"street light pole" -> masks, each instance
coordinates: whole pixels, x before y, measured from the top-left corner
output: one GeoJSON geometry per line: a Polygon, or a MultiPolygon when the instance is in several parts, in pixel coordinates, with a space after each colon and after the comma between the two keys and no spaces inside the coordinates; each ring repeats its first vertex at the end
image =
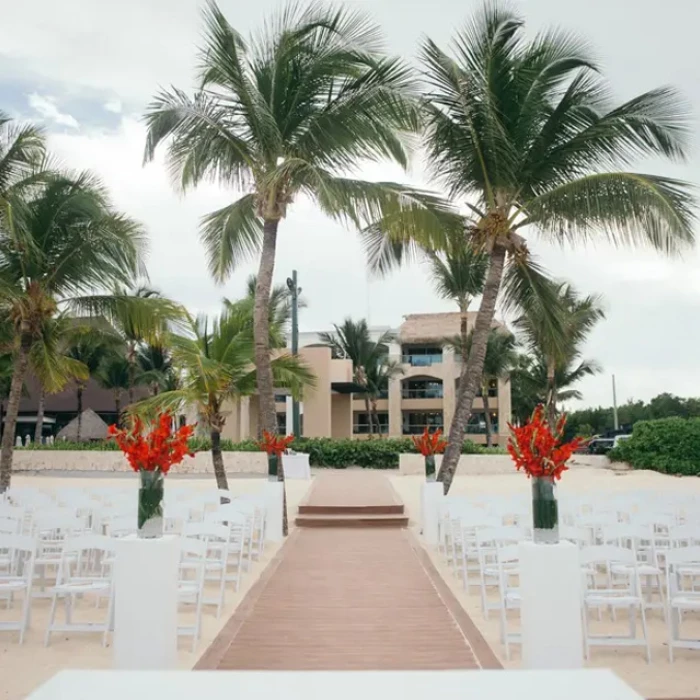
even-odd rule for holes
{"type": "Polygon", "coordinates": [[[612,388],[613,404],[613,408],[614,430],[617,432],[619,429],[618,411],[617,404],[616,387],[615,376],[613,373],[612,378],[612,388]]]}
{"type": "MultiPolygon", "coordinates": [[[[293,269],[291,278],[287,278],[287,286],[291,294],[292,309],[291,310],[291,345],[292,355],[298,356],[298,297],[302,289],[298,287],[297,280],[297,271],[293,269]]],[[[299,402],[293,398],[292,407],[292,417],[293,433],[296,437],[300,437],[301,433],[300,424],[300,409],[299,402]]]]}

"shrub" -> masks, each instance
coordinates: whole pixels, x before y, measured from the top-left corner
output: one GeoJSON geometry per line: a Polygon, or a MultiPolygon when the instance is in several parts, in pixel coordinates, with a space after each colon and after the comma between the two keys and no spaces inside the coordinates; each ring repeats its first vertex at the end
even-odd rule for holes
{"type": "Polygon", "coordinates": [[[636,469],[651,469],[662,473],[682,475],[700,475],[700,419],[686,419],[674,417],[663,419],[637,422],[634,426],[632,436],[618,445],[608,455],[611,460],[626,462],[636,469]]]}
{"type": "MultiPolygon", "coordinates": [[[[294,451],[308,453],[310,457],[310,465],[320,467],[343,468],[354,466],[379,469],[399,468],[399,453],[418,453],[411,438],[393,438],[364,440],[325,438],[301,438],[294,439],[291,446],[294,451]]],[[[110,451],[119,449],[113,441],[107,441],[86,443],[56,442],[53,446],[33,444],[20,450],[81,450],[110,451]]],[[[221,440],[222,451],[232,451],[255,452],[261,450],[255,440],[247,440],[235,443],[229,440],[221,440]]],[[[198,438],[190,440],[190,449],[195,452],[211,450],[210,438],[198,438]]],[[[462,454],[479,454],[486,453],[487,449],[470,441],[464,441],[462,448],[462,454]]],[[[488,453],[503,454],[504,450],[491,449],[488,453]]]]}

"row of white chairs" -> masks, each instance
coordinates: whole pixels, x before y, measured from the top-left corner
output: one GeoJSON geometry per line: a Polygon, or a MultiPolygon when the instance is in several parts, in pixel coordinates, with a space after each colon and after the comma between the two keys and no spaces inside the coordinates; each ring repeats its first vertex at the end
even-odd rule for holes
{"type": "MultiPolygon", "coordinates": [[[[673,500],[675,510],[661,505],[660,512],[627,508],[621,510],[609,509],[609,499],[602,498],[578,503],[574,513],[560,525],[560,537],[579,545],[583,589],[582,606],[586,655],[592,645],[641,645],[650,659],[646,613],[651,609],[660,610],[668,625],[670,659],[677,647],[700,649],[700,640],[682,639],[680,629],[683,614],[700,609],[700,526],[689,509],[695,499],[680,496],[673,500]],[[596,611],[599,619],[606,608],[614,620],[620,608],[628,608],[629,636],[602,636],[591,634],[589,612],[596,611]],[[641,624],[642,637],[636,635],[637,615],[641,624]]],[[[477,588],[484,616],[498,609],[505,654],[510,659],[510,647],[520,636],[508,630],[508,612],[520,608],[520,595],[518,585],[518,543],[531,537],[531,514],[526,498],[495,498],[467,499],[456,497],[445,499],[439,525],[440,549],[466,589],[477,588]]]]}
{"type": "MultiPolygon", "coordinates": [[[[72,506],[58,505],[55,497],[48,501],[42,495],[11,492],[0,504],[0,599],[5,599],[9,608],[21,597],[21,607],[14,621],[0,621],[0,630],[17,630],[22,643],[31,618],[32,600],[43,596],[51,599],[45,643],[49,644],[52,632],[102,632],[104,643],[113,625],[114,594],[112,572],[116,539],[137,532],[134,491],[121,502],[111,492],[103,501],[94,493],[76,495],[72,506]],[[85,598],[94,598],[97,610],[107,600],[105,616],[98,622],[75,622],[75,605],[85,598]],[[61,602],[65,608],[64,620],[58,621],[58,609],[61,602]],[[79,503],[82,495],[90,497],[90,508],[84,499],[79,503]]],[[[178,589],[181,603],[190,603],[194,612],[194,624],[179,629],[180,635],[192,635],[194,648],[201,634],[202,608],[212,607],[218,617],[225,604],[226,591],[230,584],[238,591],[242,575],[264,551],[266,528],[265,502],[255,495],[236,497],[229,492],[197,493],[195,498],[169,499],[165,504],[164,520],[167,532],[180,535],[182,556],[178,589]]]]}

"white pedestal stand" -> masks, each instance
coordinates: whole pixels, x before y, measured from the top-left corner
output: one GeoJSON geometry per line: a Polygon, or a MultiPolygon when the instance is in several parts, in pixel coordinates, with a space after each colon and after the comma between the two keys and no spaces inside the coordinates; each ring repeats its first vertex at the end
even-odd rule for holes
{"type": "Polygon", "coordinates": [[[567,542],[556,544],[536,544],[529,541],[520,543],[520,579],[521,603],[522,667],[528,669],[577,669],[583,667],[583,648],[581,606],[581,574],[578,549],[574,544],[567,542]]]}
{"type": "Polygon", "coordinates": [[[271,541],[280,543],[283,539],[283,502],[284,486],[283,482],[275,481],[269,481],[265,483],[264,492],[267,510],[266,513],[266,538],[271,541]]]}
{"type": "Polygon", "coordinates": [[[117,540],[114,579],[115,590],[114,649],[114,668],[121,670],[169,670],[177,667],[177,638],[178,574],[180,554],[179,538],[170,536],[154,539],[140,539],[133,535],[117,540]]]}
{"type": "Polygon", "coordinates": [[[426,482],[421,485],[422,525],[422,534],[427,544],[431,546],[437,546],[439,542],[439,524],[440,504],[444,496],[444,487],[442,482],[426,482]]]}

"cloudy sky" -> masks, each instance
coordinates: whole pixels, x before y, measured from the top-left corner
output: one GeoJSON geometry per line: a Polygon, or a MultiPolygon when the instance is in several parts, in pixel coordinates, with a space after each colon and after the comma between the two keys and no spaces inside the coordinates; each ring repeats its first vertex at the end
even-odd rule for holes
{"type": "MultiPolygon", "coordinates": [[[[91,168],[102,176],[119,208],[146,223],[152,239],[149,266],[152,284],[194,310],[215,313],[222,296],[239,296],[253,265],[240,269],[220,288],[210,281],[196,233],[201,215],[230,201],[234,194],[209,185],[183,197],[176,195],[160,162],[141,167],[145,132],[141,120],[145,105],[160,86],[192,87],[194,61],[201,28],[199,0],[34,0],[13,5],[0,24],[0,108],[16,117],[44,123],[49,133],[51,147],[70,167],[91,168]]],[[[581,292],[604,294],[607,317],[588,342],[587,355],[600,361],[606,371],[582,385],[586,405],[610,404],[610,374],[617,375],[618,399],[647,399],[662,391],[700,396],[700,366],[697,349],[700,339],[700,260],[695,252],[680,260],[667,260],[647,252],[614,250],[604,245],[564,251],[533,239],[531,246],[554,275],[571,280],[581,292]]],[[[696,29],[700,8],[695,0],[587,0],[518,0],[531,31],[556,24],[588,38],[602,64],[619,100],[669,82],[682,90],[692,107],[700,133],[700,52],[696,29]]],[[[368,317],[372,324],[397,326],[403,314],[452,310],[451,304],[436,299],[423,266],[416,264],[385,280],[368,282],[362,250],[354,233],[322,217],[309,203],[297,202],[281,228],[276,277],[281,283],[295,267],[309,304],[301,319],[302,330],[321,330],[347,316],[368,317]]],[[[356,0],[347,3],[368,10],[384,28],[389,49],[410,59],[424,34],[444,45],[478,3],[467,0],[356,0]]],[[[238,30],[247,33],[280,4],[275,0],[258,0],[254,3],[221,0],[221,6],[238,30]]],[[[639,163],[640,168],[700,182],[697,139],[689,165],[639,163]]],[[[392,168],[371,167],[367,177],[404,177],[392,168]]],[[[416,162],[410,179],[421,180],[421,166],[416,162]]]]}

